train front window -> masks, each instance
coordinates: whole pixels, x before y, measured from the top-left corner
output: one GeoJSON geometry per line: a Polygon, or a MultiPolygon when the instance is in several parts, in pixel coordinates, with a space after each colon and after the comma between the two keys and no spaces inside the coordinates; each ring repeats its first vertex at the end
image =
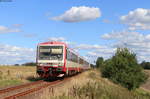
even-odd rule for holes
{"type": "Polygon", "coordinates": [[[63,46],[40,46],[39,49],[39,59],[42,60],[62,60],[63,58],[63,46]]]}

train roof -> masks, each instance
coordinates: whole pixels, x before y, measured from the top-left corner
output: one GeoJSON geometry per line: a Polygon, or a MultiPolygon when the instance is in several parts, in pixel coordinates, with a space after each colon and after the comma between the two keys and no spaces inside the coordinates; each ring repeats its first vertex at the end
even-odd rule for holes
{"type": "Polygon", "coordinates": [[[66,45],[66,43],[62,42],[54,41],[51,41],[47,42],[40,43],[37,45],[44,45],[55,44],[59,44],[66,45]]]}

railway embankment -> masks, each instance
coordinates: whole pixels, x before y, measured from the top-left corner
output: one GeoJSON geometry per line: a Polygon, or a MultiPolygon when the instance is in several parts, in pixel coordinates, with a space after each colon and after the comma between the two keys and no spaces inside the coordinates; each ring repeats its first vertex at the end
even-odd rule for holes
{"type": "Polygon", "coordinates": [[[99,71],[97,70],[89,70],[91,71],[87,71],[69,81],[59,86],[54,87],[52,92],[48,89],[44,90],[43,94],[41,94],[39,98],[42,99],[150,99],[150,94],[149,92],[144,90],[141,88],[139,88],[135,90],[129,91],[128,89],[124,88],[121,86],[113,83],[107,79],[101,77],[100,75],[101,75],[99,71]]]}
{"type": "Polygon", "coordinates": [[[147,80],[141,87],[141,88],[150,92],[150,70],[144,70],[145,73],[149,76],[147,80]]]}

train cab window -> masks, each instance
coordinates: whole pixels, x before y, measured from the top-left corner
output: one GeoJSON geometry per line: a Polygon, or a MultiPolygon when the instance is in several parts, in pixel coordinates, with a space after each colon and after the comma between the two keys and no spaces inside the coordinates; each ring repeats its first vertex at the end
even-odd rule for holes
{"type": "Polygon", "coordinates": [[[42,60],[62,60],[63,58],[63,46],[40,46],[38,52],[39,50],[39,59],[42,60]]]}

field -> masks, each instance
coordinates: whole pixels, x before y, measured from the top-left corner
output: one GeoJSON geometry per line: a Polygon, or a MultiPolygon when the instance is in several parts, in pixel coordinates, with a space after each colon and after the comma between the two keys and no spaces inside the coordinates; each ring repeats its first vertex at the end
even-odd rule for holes
{"type": "MultiPolygon", "coordinates": [[[[39,94],[41,95],[39,97],[37,93],[38,98],[36,97],[35,99],[150,99],[150,92],[146,90],[145,90],[150,84],[150,80],[145,84],[141,86],[142,87],[133,91],[128,91],[127,89],[113,83],[107,79],[101,77],[100,75],[101,75],[99,71],[97,70],[91,70],[82,73],[74,78],[68,82],[65,83],[60,86],[54,87],[53,91],[50,91],[49,88],[45,89],[43,93],[39,94]]],[[[0,88],[2,88],[6,87],[20,84],[34,81],[39,79],[37,75],[36,74],[36,67],[26,66],[0,66],[0,88]]],[[[150,71],[145,71],[149,74],[150,74],[150,71]]]]}
{"type": "Polygon", "coordinates": [[[37,79],[36,71],[36,67],[26,66],[0,66],[0,88],[1,88],[9,86],[16,85],[29,82],[33,81],[37,79]]]}

